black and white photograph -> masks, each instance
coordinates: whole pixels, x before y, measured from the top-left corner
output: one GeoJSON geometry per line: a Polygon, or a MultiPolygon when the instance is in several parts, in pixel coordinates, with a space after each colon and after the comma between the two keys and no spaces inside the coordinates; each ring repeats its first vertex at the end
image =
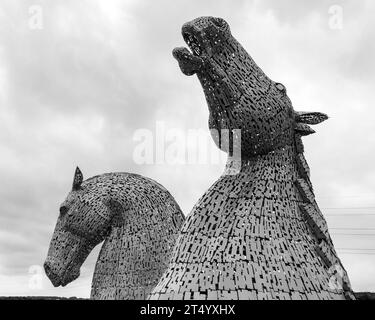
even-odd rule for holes
{"type": "MultiPolygon", "coordinates": [[[[375,300],[375,132],[374,128],[375,38],[375,2],[371,0],[94,0],[0,0],[0,300],[138,300],[136,314],[175,318],[178,313],[229,316],[235,314],[241,300],[375,300]],[[183,301],[184,311],[175,306],[183,301]],[[166,299],[169,307],[161,308],[166,299]]],[[[241,310],[248,310],[253,302],[241,302],[241,310]]]]}

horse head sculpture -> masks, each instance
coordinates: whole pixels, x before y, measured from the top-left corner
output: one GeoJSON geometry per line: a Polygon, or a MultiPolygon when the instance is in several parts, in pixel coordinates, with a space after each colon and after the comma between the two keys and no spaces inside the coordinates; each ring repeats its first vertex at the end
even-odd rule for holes
{"type": "Polygon", "coordinates": [[[151,299],[354,299],[348,276],[334,248],[325,219],[316,203],[301,137],[313,133],[308,124],[317,124],[327,119],[327,115],[316,112],[295,112],[284,85],[273,81],[263,72],[231,33],[227,22],[220,18],[210,17],[201,17],[184,24],[182,28],[182,36],[191,50],[181,47],[174,49],[173,53],[183,73],[187,75],[196,74],[202,86],[209,109],[209,128],[218,147],[229,154],[226,170],[236,162],[239,170],[227,170],[198,201],[183,224],[168,268],[150,295],[151,299]],[[341,286],[331,285],[337,277],[337,270],[339,270],[341,286]],[[239,155],[239,161],[232,161],[239,155]]]}
{"type": "Polygon", "coordinates": [[[179,207],[173,198],[164,187],[152,180],[138,175],[127,173],[112,173],[100,175],[83,181],[83,176],[78,166],[74,176],[72,189],[60,207],[60,213],[50,245],[47,258],[44,264],[45,271],[54,286],[64,286],[79,277],[81,266],[93,248],[104,240],[96,265],[92,284],[91,299],[144,299],[159,279],[167,264],[171,250],[173,246],[184,217],[179,207]]]}
{"type": "MultiPolygon", "coordinates": [[[[306,132],[311,130],[304,126],[297,126],[296,120],[303,121],[306,117],[301,117],[293,109],[292,104],[287,94],[285,86],[280,83],[272,81],[258,66],[244,48],[232,35],[228,24],[223,18],[209,17],[200,17],[184,24],[182,28],[182,36],[192,52],[183,46],[173,49],[173,55],[177,60],[183,73],[187,75],[197,74],[203,89],[209,109],[209,127],[216,143],[221,150],[232,154],[232,148],[236,143],[233,130],[241,130],[241,158],[247,158],[266,153],[288,144],[293,144],[295,129],[306,132]],[[229,141],[225,137],[224,131],[229,129],[229,141]]],[[[308,113],[314,124],[318,123],[327,119],[326,115],[314,112],[308,113]]]]}

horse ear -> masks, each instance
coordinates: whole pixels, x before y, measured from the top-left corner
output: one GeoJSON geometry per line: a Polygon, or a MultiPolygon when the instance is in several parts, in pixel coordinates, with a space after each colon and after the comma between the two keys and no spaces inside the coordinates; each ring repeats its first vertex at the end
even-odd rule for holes
{"type": "Polygon", "coordinates": [[[83,181],[83,175],[81,171],[77,165],[75,172],[73,181],[72,190],[78,190],[80,187],[83,181]]]}
{"type": "Polygon", "coordinates": [[[309,126],[305,124],[301,123],[297,123],[294,128],[294,130],[300,134],[302,136],[306,136],[315,133],[315,131],[309,126]]]}
{"type": "Polygon", "coordinates": [[[318,124],[328,119],[328,117],[326,114],[318,112],[295,112],[295,119],[297,123],[309,124],[313,125],[318,124]]]}

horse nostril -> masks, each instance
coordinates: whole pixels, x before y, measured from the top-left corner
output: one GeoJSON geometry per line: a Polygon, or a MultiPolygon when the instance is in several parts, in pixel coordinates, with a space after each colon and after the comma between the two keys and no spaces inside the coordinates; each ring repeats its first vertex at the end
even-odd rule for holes
{"type": "Polygon", "coordinates": [[[55,287],[61,285],[61,281],[58,275],[58,273],[56,273],[56,269],[54,269],[52,264],[51,263],[46,261],[43,266],[44,266],[44,269],[47,276],[55,287]]]}

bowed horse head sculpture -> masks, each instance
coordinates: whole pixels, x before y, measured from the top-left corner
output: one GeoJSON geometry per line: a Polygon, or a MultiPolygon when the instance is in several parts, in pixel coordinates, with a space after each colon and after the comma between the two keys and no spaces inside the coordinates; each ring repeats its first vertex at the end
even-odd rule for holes
{"type": "Polygon", "coordinates": [[[82,184],[83,180],[83,176],[78,166],[75,172],[72,189],[67,196],[66,200],[62,203],[59,209],[60,213],[50,247],[47,260],[44,265],[46,273],[54,286],[65,286],[80,276],[80,268],[90,252],[96,245],[103,241],[110,231],[111,221],[118,212],[113,212],[103,200],[107,191],[98,189],[92,194],[93,185],[89,183],[82,184]]]}
{"type": "Polygon", "coordinates": [[[72,189],[60,207],[60,212],[44,266],[47,275],[54,286],[65,286],[80,276],[81,265],[95,246],[104,241],[95,268],[92,285],[91,298],[96,299],[145,299],[162,274],[167,265],[171,249],[173,246],[184,217],[179,207],[173,198],[165,188],[153,180],[135,174],[125,173],[109,173],[93,177],[84,181],[80,170],[77,166],[74,177],[72,189]]]}

